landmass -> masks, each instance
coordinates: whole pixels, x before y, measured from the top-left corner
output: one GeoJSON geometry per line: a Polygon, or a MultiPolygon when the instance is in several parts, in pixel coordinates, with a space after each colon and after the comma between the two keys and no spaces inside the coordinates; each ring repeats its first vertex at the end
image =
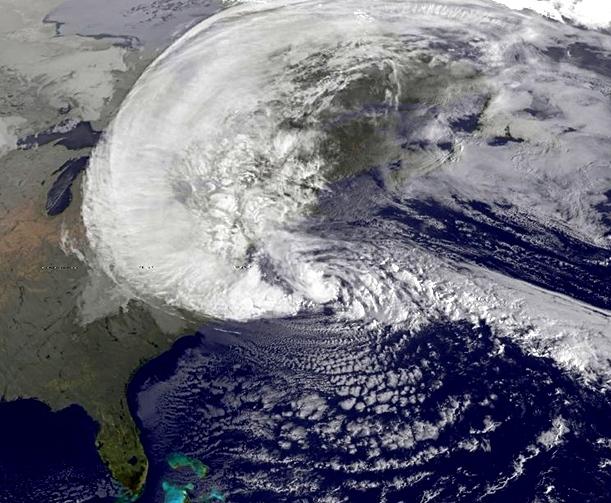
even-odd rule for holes
{"type": "MultiPolygon", "coordinates": [[[[80,216],[81,175],[87,156],[138,76],[168,42],[167,33],[176,30],[176,22],[156,33],[156,45],[120,44],[116,36],[61,34],[53,22],[43,22],[49,13],[63,4],[62,0],[40,0],[24,4],[19,0],[6,0],[0,22],[0,165],[2,176],[0,187],[0,376],[0,399],[37,398],[56,410],[79,403],[99,425],[97,448],[113,477],[133,494],[137,494],[146,478],[147,460],[127,404],[126,391],[130,378],[143,363],[166,351],[179,336],[193,328],[183,317],[156,313],[136,302],[113,298],[111,291],[100,287],[87,265],[68,250],[64,238],[83,244],[84,230],[80,216]],[[80,162],[69,175],[57,171],[73,158],[80,162]],[[75,127],[76,143],[65,139],[62,131],[75,127]],[[83,312],[88,303],[90,313],[83,312]]],[[[154,22],[153,6],[147,15],[154,22]]],[[[146,31],[146,26],[140,22],[139,29],[146,31]]],[[[118,2],[113,8],[126,8],[118,2]]],[[[197,18],[189,15],[189,24],[197,18]]]]}
{"type": "MultiPolygon", "coordinates": [[[[81,180],[90,151],[120,106],[121,101],[147,65],[170,43],[172,36],[220,8],[221,2],[196,1],[172,3],[179,16],[157,11],[156,1],[140,0],[145,9],[130,9],[122,0],[105,3],[105,15],[96,18],[93,2],[45,0],[24,3],[20,0],[6,0],[0,24],[0,164],[2,175],[0,196],[0,397],[9,400],[21,397],[34,397],[57,409],[79,403],[100,426],[96,446],[115,479],[136,495],[146,478],[147,460],[125,398],[129,379],[142,364],[167,350],[178,337],[195,329],[199,321],[160,313],[133,300],[121,299],[76,255],[87,252],[80,212],[81,180]],[[85,16],[85,32],[79,24],[79,16],[85,16]]],[[[332,181],[370,166],[373,157],[382,164],[407,160],[415,165],[425,164],[452,149],[444,144],[427,145],[414,136],[413,145],[387,145],[374,134],[378,114],[355,109],[360,88],[354,88],[355,102],[336,103],[349,119],[356,110],[357,118],[328,124],[328,134],[334,137],[325,154],[336,161],[337,171],[327,174],[332,181]]],[[[478,81],[473,69],[449,65],[438,85],[460,94],[478,81]]],[[[424,63],[410,90],[396,97],[398,101],[427,100],[438,94],[424,63]]],[[[468,119],[457,119],[457,128],[476,128],[485,104],[474,103],[468,119]]],[[[501,139],[514,142],[518,138],[508,132],[501,139]]],[[[378,102],[387,99],[379,88],[378,102]]],[[[392,80],[391,67],[382,70],[392,80]]],[[[307,127],[297,121],[287,127],[307,127]]]]}

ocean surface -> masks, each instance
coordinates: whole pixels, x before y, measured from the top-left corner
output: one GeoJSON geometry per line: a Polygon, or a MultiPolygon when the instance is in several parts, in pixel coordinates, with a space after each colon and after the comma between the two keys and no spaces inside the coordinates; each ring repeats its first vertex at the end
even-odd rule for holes
{"type": "Polygon", "coordinates": [[[98,503],[114,501],[119,486],[112,481],[96,450],[95,442],[98,426],[81,407],[74,405],[58,411],[53,411],[46,405],[34,399],[23,399],[14,401],[0,401],[0,501],[8,503],[42,501],[83,501],[98,503]]]}
{"type": "MultiPolygon", "coordinates": [[[[418,329],[377,328],[370,331],[354,323],[339,323],[331,306],[322,314],[244,322],[219,322],[202,327],[197,334],[182,339],[167,353],[142,367],[129,386],[130,407],[142,431],[144,447],[152,463],[143,500],[163,501],[162,481],[195,482],[192,495],[196,501],[214,488],[235,502],[384,501],[495,501],[604,502],[610,494],[611,408],[603,382],[588,382],[550,357],[535,356],[518,343],[521,333],[500,333],[482,319],[476,322],[441,318],[418,329]],[[176,475],[164,460],[176,451],[206,462],[210,469],[207,479],[195,481],[192,474],[176,475]]],[[[508,208],[474,201],[458,201],[452,208],[422,199],[371,212],[371,221],[351,220],[348,208],[339,209],[345,233],[390,221],[401,239],[421,245],[463,265],[474,264],[601,308],[609,307],[608,266],[600,265],[606,250],[574,239],[560,230],[508,213],[508,208]]],[[[375,201],[377,174],[375,169],[332,193],[345,193],[362,184],[375,201]]]]}
{"type": "MultiPolygon", "coordinates": [[[[604,396],[577,383],[549,359],[530,356],[509,340],[495,335],[485,324],[437,323],[415,334],[392,332],[359,344],[360,359],[376,360],[366,377],[399,376],[378,390],[378,402],[359,410],[351,405],[344,374],[310,364],[322,358],[316,349],[303,347],[289,355],[274,351],[280,337],[303,337],[300,329],[312,326],[313,320],[278,320],[274,322],[213,326],[180,341],[166,354],[143,367],[129,387],[130,403],[142,429],[145,449],[152,462],[143,501],[163,501],[162,481],[195,482],[194,502],[215,487],[231,502],[381,501],[461,501],[576,501],[607,502],[611,477],[608,466],[611,406],[604,396]],[[177,476],[164,460],[175,451],[204,461],[210,467],[209,478],[199,482],[190,474],[177,476]],[[385,392],[402,398],[385,402],[385,392]]],[[[327,362],[350,359],[350,355],[328,348],[327,362]]],[[[321,328],[325,319],[314,322],[321,328]]]]}
{"type": "MultiPolygon", "coordinates": [[[[611,282],[610,70],[611,44],[607,34],[478,1],[411,2],[339,0],[322,3],[300,2],[242,4],[200,23],[176,41],[144,72],[91,157],[77,157],[63,165],[46,201],[49,215],[60,213],[70,204],[72,183],[85,168],[82,213],[88,244],[82,260],[105,281],[110,299],[118,292],[146,305],[213,319],[137,371],[128,388],[129,405],[151,466],[140,502],[157,503],[228,501],[258,503],[463,502],[604,503],[611,499],[611,282]]],[[[0,478],[1,501],[97,501],[120,496],[93,448],[96,425],[76,406],[55,413],[34,400],[0,403],[0,478]]],[[[24,143],[59,141],[68,147],[93,146],[100,135],[86,122],[69,131],[46,131],[24,143]]],[[[591,20],[585,4],[553,8],[556,19],[591,20]]]]}

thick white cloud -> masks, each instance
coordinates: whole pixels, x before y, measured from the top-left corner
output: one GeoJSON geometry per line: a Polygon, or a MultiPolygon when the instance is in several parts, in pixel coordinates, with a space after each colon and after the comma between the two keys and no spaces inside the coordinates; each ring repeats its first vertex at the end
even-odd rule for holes
{"type": "Polygon", "coordinates": [[[15,133],[15,128],[26,120],[19,117],[0,117],[0,156],[17,147],[17,136],[15,133]]]}
{"type": "Polygon", "coordinates": [[[568,20],[587,27],[594,28],[609,28],[611,24],[611,3],[606,0],[493,0],[512,9],[528,9],[558,21],[568,20]]]}
{"type": "MultiPolygon", "coordinates": [[[[558,218],[570,203],[567,225],[587,220],[595,194],[591,184],[578,182],[606,172],[600,155],[608,141],[609,111],[595,87],[600,84],[592,73],[545,57],[545,51],[573,28],[501,8],[489,2],[418,2],[338,0],[324,3],[298,2],[243,4],[202,22],[170,47],[143,75],[124,102],[105,139],[93,155],[84,185],[83,217],[97,266],[132,296],[160,306],[184,309],[199,315],[238,320],[289,315],[330,305],[341,319],[362,324],[402,323],[417,328],[436,318],[486,320],[497,329],[520,334],[538,350],[582,371],[607,369],[609,348],[604,336],[610,325],[604,314],[568,299],[475,267],[456,268],[431,252],[401,240],[389,223],[348,233],[342,223],[319,232],[307,228],[321,197],[329,198],[328,167],[323,147],[330,136],[321,125],[328,110],[340,111],[342,93],[372,71],[386,76],[383,104],[390,111],[399,109],[398,96],[407,85],[422,93],[433,85],[440,108],[435,114],[416,116],[415,142],[456,141],[457,152],[436,189],[440,192],[451,186],[483,201],[503,199],[528,210],[535,204],[540,219],[558,218]],[[482,119],[482,135],[502,135],[506,126],[526,141],[506,149],[489,147],[481,134],[454,137],[447,123],[453,116],[466,113],[487,96],[490,108],[482,119]],[[546,120],[523,115],[526,106],[539,107],[546,120]],[[582,123],[583,112],[589,110],[589,121],[582,123]],[[575,134],[561,135],[570,126],[575,134]]],[[[415,194],[430,189],[414,175],[442,166],[448,159],[424,155],[405,158],[408,173],[386,173],[389,191],[415,194]]],[[[338,192],[332,195],[350,212],[361,205],[367,210],[367,195],[338,192]]],[[[346,398],[345,407],[361,407],[362,402],[346,398]]]]}

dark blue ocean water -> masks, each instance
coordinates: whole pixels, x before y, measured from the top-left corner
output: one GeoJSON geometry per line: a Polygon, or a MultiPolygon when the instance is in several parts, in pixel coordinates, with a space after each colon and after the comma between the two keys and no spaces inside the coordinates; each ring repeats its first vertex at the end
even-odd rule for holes
{"type": "Polygon", "coordinates": [[[432,200],[409,200],[401,208],[390,205],[382,208],[379,213],[381,219],[395,221],[409,239],[452,259],[477,264],[552,291],[559,292],[597,307],[611,309],[611,265],[608,260],[610,253],[608,249],[581,240],[551,224],[546,225],[506,205],[496,205],[475,201],[465,201],[455,197],[455,208],[439,204],[432,200]]]}
{"type": "MultiPolygon", "coordinates": [[[[139,369],[128,388],[129,402],[151,464],[142,502],[164,502],[163,481],[179,485],[193,483],[192,501],[202,501],[215,487],[232,502],[306,502],[313,501],[386,502],[415,501],[469,502],[476,501],[606,502],[610,500],[611,405],[606,393],[581,383],[579,376],[562,370],[551,360],[527,354],[511,340],[497,335],[484,323],[438,321],[417,332],[385,329],[369,333],[358,327],[338,325],[331,310],[319,315],[239,324],[212,324],[178,341],[171,350],[139,369]],[[210,466],[209,476],[200,480],[190,471],[169,469],[166,460],[171,453],[184,453],[210,466]]],[[[477,264],[604,309],[610,306],[609,266],[604,264],[607,251],[504,207],[455,198],[451,207],[432,200],[391,201],[375,195],[376,178],[370,173],[360,181],[376,203],[365,211],[346,196],[346,212],[340,197],[331,202],[347,234],[371,225],[393,227],[396,237],[423,246],[456,262],[477,264]],[[366,221],[357,215],[370,214],[366,221]]],[[[96,425],[78,406],[54,413],[37,401],[0,402],[0,501],[96,501],[117,493],[94,448],[96,425]]],[[[334,216],[323,201],[321,207],[330,221],[334,216]]]]}
{"type": "Polygon", "coordinates": [[[55,412],[46,405],[32,398],[0,403],[0,503],[53,502],[57,501],[101,503],[113,499],[107,499],[118,490],[100,459],[95,448],[95,437],[98,427],[81,407],[74,405],[55,412]]]}
{"type": "MultiPolygon", "coordinates": [[[[349,502],[476,501],[607,502],[610,497],[611,404],[606,393],[580,382],[580,377],[560,369],[552,360],[527,354],[511,339],[497,335],[484,323],[437,321],[417,332],[386,329],[367,332],[356,326],[340,326],[330,310],[320,315],[240,324],[210,324],[140,370],[129,387],[130,406],[143,432],[143,442],[152,464],[144,501],[163,501],[161,482],[175,477],[163,460],[173,452],[183,452],[210,465],[210,476],[192,491],[196,500],[214,485],[235,502],[283,502],[344,501],[349,502]]],[[[392,230],[393,239],[419,245],[458,264],[476,264],[604,309],[611,305],[608,251],[577,239],[558,226],[538,222],[513,208],[454,198],[451,205],[430,199],[396,201],[385,196],[383,184],[374,171],[336,184],[328,200],[321,200],[322,222],[312,224],[312,231],[324,233],[330,224],[339,239],[372,227],[392,230]],[[367,194],[362,200],[352,195],[367,194]]]]}
{"type": "Polygon", "coordinates": [[[561,371],[551,360],[527,355],[510,340],[496,337],[485,324],[437,323],[417,333],[390,332],[349,348],[372,363],[370,375],[381,376],[409,374],[418,376],[415,395],[412,381],[394,386],[417,397],[416,401],[384,411],[343,409],[337,375],[318,362],[350,359],[340,348],[324,359],[310,348],[292,346],[292,354],[282,354],[281,338],[300,337],[299,330],[312,323],[276,322],[210,327],[193,337],[183,339],[169,352],[143,367],[130,386],[130,402],[143,430],[143,443],[152,463],[144,501],[162,501],[161,481],[177,477],[163,461],[171,452],[184,452],[209,464],[212,476],[193,493],[200,494],[214,484],[234,502],[344,501],[357,502],[390,501],[420,501],[428,495],[437,494],[435,501],[529,501],[608,502],[611,475],[605,461],[610,453],[611,405],[605,396],[580,385],[574,377],[561,371]],[[447,413],[447,403],[459,403],[453,419],[435,433],[422,434],[423,440],[397,448],[382,444],[386,433],[408,424],[415,433],[421,423],[437,424],[447,413]],[[304,404],[313,393],[323,398],[326,410],[318,416],[303,414],[304,404]],[[330,435],[325,433],[335,422],[341,425],[330,435]],[[368,443],[378,443],[373,452],[368,443]]]}
{"type": "MultiPolygon", "coordinates": [[[[495,333],[485,322],[437,320],[417,331],[385,328],[369,331],[357,326],[340,326],[329,308],[319,315],[244,323],[212,323],[177,342],[171,350],[140,368],[128,387],[128,400],[151,465],[141,502],[164,502],[163,482],[193,484],[192,501],[202,501],[216,488],[231,502],[415,502],[608,503],[611,499],[611,403],[603,383],[584,384],[580,376],[559,368],[553,360],[528,354],[510,338],[495,333]],[[210,465],[210,476],[198,480],[190,470],[172,470],[166,460],[172,453],[183,453],[210,465]]],[[[337,182],[320,202],[323,223],[312,222],[312,231],[324,233],[333,228],[337,238],[352,237],[371,228],[383,229],[382,236],[425,249],[457,265],[474,264],[604,310],[611,308],[611,268],[608,249],[582,240],[556,223],[538,221],[515,207],[467,199],[457,194],[445,201],[434,198],[399,199],[390,196],[380,173],[375,170],[337,182]]],[[[0,403],[0,503],[111,502],[118,491],[94,449],[97,426],[78,405],[55,412],[34,399],[0,403]]],[[[65,131],[49,130],[20,139],[20,149],[53,143],[72,151],[92,148],[102,135],[87,121],[65,131]]],[[[610,77],[611,59],[601,50],[578,41],[544,51],[550,59],[610,77]]],[[[71,158],[53,174],[57,175],[47,194],[46,209],[50,217],[62,213],[72,201],[71,186],[87,165],[87,156],[71,158]]],[[[459,135],[479,129],[481,111],[450,121],[449,127],[459,135]]],[[[489,146],[501,149],[529,141],[512,134],[508,126],[503,134],[485,139],[489,146]]],[[[416,139],[400,146],[413,151],[437,148],[448,154],[456,147],[445,139],[434,145],[416,139]]],[[[430,47],[476,61],[469,42],[430,47]]],[[[611,193],[596,208],[611,235],[611,193]]],[[[544,120],[550,110],[524,108],[523,113],[544,120]]],[[[407,120],[405,135],[418,126],[407,120]]]]}

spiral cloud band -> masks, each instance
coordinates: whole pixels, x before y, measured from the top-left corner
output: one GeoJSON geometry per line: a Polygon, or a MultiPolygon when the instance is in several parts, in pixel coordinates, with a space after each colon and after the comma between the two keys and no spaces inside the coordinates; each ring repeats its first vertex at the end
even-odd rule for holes
{"type": "MultiPolygon", "coordinates": [[[[605,331],[605,317],[568,299],[534,289],[523,282],[472,266],[458,268],[445,256],[406,238],[381,209],[383,204],[400,210],[408,198],[429,197],[440,199],[458,193],[472,200],[503,202],[542,221],[555,221],[594,243],[603,239],[592,212],[601,195],[586,180],[604,179],[608,165],[600,162],[611,128],[605,76],[587,70],[585,60],[560,61],[559,41],[570,40],[572,28],[526,13],[511,11],[488,1],[272,1],[237,5],[197,25],[166,50],[139,79],[92,158],[84,188],[83,217],[97,266],[136,298],[216,318],[240,320],[326,310],[347,321],[418,324],[437,316],[485,318],[501,326],[534,325],[537,335],[558,339],[557,323],[562,323],[562,336],[593,340],[605,331]]],[[[565,358],[562,345],[555,356],[565,358]]]]}

